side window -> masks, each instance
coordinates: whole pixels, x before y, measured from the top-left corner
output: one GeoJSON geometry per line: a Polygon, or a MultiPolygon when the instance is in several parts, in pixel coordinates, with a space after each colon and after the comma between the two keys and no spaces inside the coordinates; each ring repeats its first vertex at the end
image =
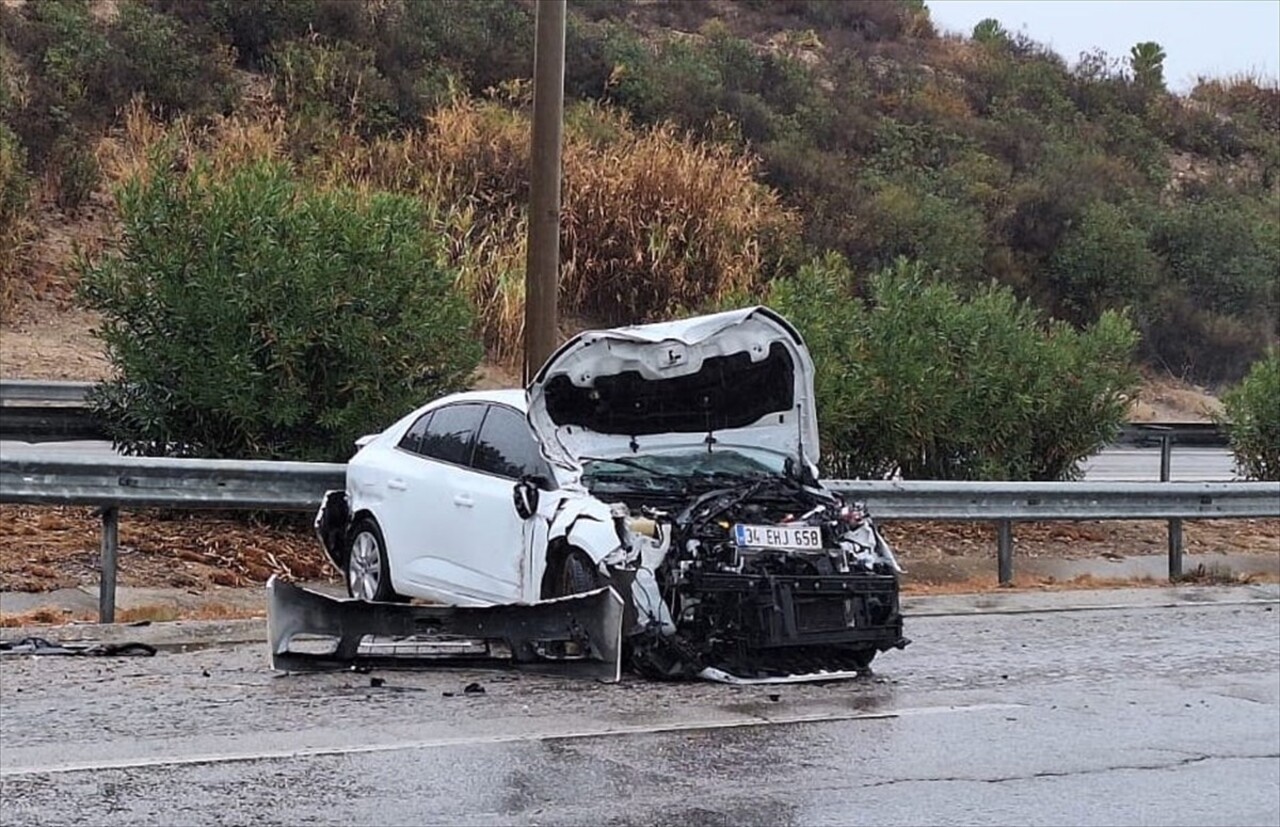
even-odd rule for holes
{"type": "Polygon", "coordinates": [[[398,446],[402,449],[415,453],[422,453],[422,442],[430,420],[434,411],[429,411],[417,419],[401,439],[398,446]]]}
{"type": "Polygon", "coordinates": [[[421,444],[420,453],[443,461],[466,466],[470,459],[474,433],[479,425],[484,412],[484,406],[476,404],[457,404],[436,409],[427,427],[421,444]]]}
{"type": "Polygon", "coordinates": [[[525,417],[510,408],[494,405],[489,408],[477,441],[472,465],[475,469],[513,479],[528,475],[541,475],[550,477],[550,472],[543,458],[525,417]]]}

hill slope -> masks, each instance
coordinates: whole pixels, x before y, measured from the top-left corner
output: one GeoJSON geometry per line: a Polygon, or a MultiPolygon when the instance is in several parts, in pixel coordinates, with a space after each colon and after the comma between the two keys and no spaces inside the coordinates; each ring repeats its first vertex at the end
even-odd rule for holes
{"type": "MultiPolygon", "coordinates": [[[[570,0],[566,85],[569,101],[593,101],[623,110],[640,126],[670,122],[697,138],[758,155],[760,176],[799,217],[792,235],[771,240],[761,259],[765,279],[822,250],[836,249],[864,273],[902,256],[926,261],[943,278],[967,285],[999,279],[1060,317],[1086,324],[1108,307],[1129,306],[1143,334],[1143,357],[1153,368],[1211,384],[1236,379],[1280,332],[1280,89],[1255,79],[1205,80],[1185,99],[1165,92],[1157,60],[1126,64],[1093,54],[1071,69],[1061,57],[996,25],[981,26],[974,39],[937,36],[923,4],[846,0],[570,0]]],[[[317,0],[245,2],[5,0],[0,9],[0,303],[7,315],[44,298],[68,303],[70,237],[92,253],[111,239],[111,203],[96,149],[138,92],[163,120],[184,116],[193,124],[227,113],[283,119],[289,154],[301,165],[346,139],[369,140],[421,128],[423,118],[462,93],[480,97],[497,88],[504,106],[526,106],[527,92],[511,82],[531,74],[532,6],[524,0],[438,2],[317,0]]]]}

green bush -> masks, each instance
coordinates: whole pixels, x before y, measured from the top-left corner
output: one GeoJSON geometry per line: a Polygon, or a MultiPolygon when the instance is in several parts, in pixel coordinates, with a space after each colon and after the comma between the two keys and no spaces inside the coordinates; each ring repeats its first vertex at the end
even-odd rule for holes
{"type": "Polygon", "coordinates": [[[804,266],[794,278],[774,281],[766,302],[797,324],[815,356],[818,411],[825,449],[824,474],[872,478],[899,473],[905,478],[956,479],[1058,479],[1078,476],[1080,462],[1113,439],[1124,419],[1129,395],[1136,390],[1137,378],[1129,359],[1137,337],[1123,316],[1109,312],[1083,332],[1059,322],[1045,322],[1036,310],[1004,288],[989,286],[966,300],[948,285],[932,281],[921,265],[900,261],[869,279],[868,300],[855,299],[852,274],[842,259],[833,255],[804,266]]]}
{"type": "Polygon", "coordinates": [[[101,172],[96,158],[83,139],[76,136],[68,136],[56,142],[51,158],[56,181],[55,201],[59,208],[68,213],[74,213],[83,205],[97,188],[101,180],[101,172]]]}
{"type": "Polygon", "coordinates": [[[343,41],[328,43],[317,38],[305,37],[282,44],[272,53],[275,98],[292,113],[307,118],[338,121],[354,126],[365,135],[386,132],[398,124],[396,100],[392,86],[376,69],[373,52],[343,41]]]}
{"type": "Polygon", "coordinates": [[[19,289],[18,278],[20,263],[25,257],[25,248],[31,232],[28,217],[31,182],[25,168],[25,153],[17,137],[4,123],[0,121],[0,316],[6,317],[16,302],[19,289]]]}
{"type": "Polygon", "coordinates": [[[4,123],[0,122],[0,239],[18,221],[26,214],[30,190],[30,181],[25,168],[25,152],[16,136],[4,123]]]}
{"type": "Polygon", "coordinates": [[[1224,417],[1238,473],[1249,479],[1274,481],[1280,479],[1280,349],[1273,348],[1266,357],[1256,362],[1243,380],[1223,395],[1224,417]]]}
{"type": "Polygon", "coordinates": [[[424,233],[421,209],[412,199],[380,193],[362,197],[348,191],[314,192],[297,185],[284,166],[261,162],[217,181],[202,164],[185,177],[167,171],[125,184],[119,195],[124,232],[120,251],[83,271],[82,290],[86,304],[104,315],[100,335],[117,375],[94,395],[115,443],[129,453],[343,461],[350,455],[355,437],[382,428],[429,398],[465,387],[481,355],[468,302],[455,291],[454,274],[442,267],[439,240],[424,233]]]}
{"type": "Polygon", "coordinates": [[[181,21],[132,0],[118,3],[118,15],[113,18],[95,16],[89,4],[80,0],[42,0],[5,13],[4,34],[13,51],[13,65],[23,68],[23,92],[8,107],[5,116],[26,147],[29,165],[38,173],[49,163],[57,176],[62,157],[83,166],[75,175],[84,176],[83,158],[74,153],[66,155],[68,143],[87,144],[97,139],[134,95],[143,95],[151,106],[168,117],[184,112],[202,116],[226,110],[235,91],[227,54],[203,48],[181,21]]]}
{"type": "Polygon", "coordinates": [[[1267,202],[1229,193],[1210,192],[1162,211],[1157,216],[1152,234],[1153,248],[1164,259],[1170,281],[1184,286],[1202,307],[1219,312],[1243,316],[1257,310],[1272,318],[1280,315],[1280,288],[1276,279],[1280,269],[1280,238],[1277,234],[1277,200],[1267,202]]]}
{"type": "Polygon", "coordinates": [[[1050,258],[1048,273],[1063,315],[1078,323],[1096,320],[1103,310],[1135,305],[1149,296],[1159,276],[1159,259],[1149,250],[1146,230],[1134,220],[1134,205],[1118,206],[1099,201],[1087,206],[1078,222],[1072,225],[1050,258]]]}

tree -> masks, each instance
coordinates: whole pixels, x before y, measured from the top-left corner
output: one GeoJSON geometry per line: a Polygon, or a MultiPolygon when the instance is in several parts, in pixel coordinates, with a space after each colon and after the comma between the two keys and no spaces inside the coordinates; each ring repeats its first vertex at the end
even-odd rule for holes
{"type": "Polygon", "coordinates": [[[1132,205],[1120,206],[1096,200],[1087,206],[1078,220],[1070,227],[1049,259],[1047,269],[1062,315],[1082,324],[1096,320],[1103,310],[1139,305],[1148,298],[1156,286],[1160,273],[1160,260],[1149,248],[1147,233],[1134,218],[1132,205]]]}
{"type": "Polygon", "coordinates": [[[119,194],[124,233],[120,250],[82,272],[85,303],[103,314],[101,337],[117,376],[99,387],[93,399],[117,446],[133,454],[346,461],[358,436],[378,430],[434,396],[464,388],[481,356],[469,303],[456,291],[454,274],[438,264],[442,256],[437,239],[424,231],[422,210],[414,199],[380,193],[365,196],[349,191],[316,192],[297,183],[284,165],[262,162],[236,170],[222,180],[204,163],[185,176],[160,165],[148,180],[132,179],[119,194]]]}
{"type": "Polygon", "coordinates": [[[975,25],[972,34],[972,39],[985,45],[1003,45],[1009,43],[1009,36],[1007,31],[995,18],[985,18],[975,25]]]}
{"type": "Polygon", "coordinates": [[[1139,87],[1149,92],[1164,91],[1165,87],[1163,72],[1163,63],[1167,55],[1161,46],[1155,42],[1139,42],[1129,50],[1131,58],[1130,63],[1135,80],[1139,87]]]}

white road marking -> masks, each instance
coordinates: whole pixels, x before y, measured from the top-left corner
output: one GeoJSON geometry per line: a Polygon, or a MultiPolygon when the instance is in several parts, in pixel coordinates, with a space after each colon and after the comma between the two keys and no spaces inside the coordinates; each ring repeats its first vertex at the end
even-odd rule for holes
{"type": "Polygon", "coordinates": [[[0,779],[28,776],[122,769],[135,769],[272,760],[288,760],[315,757],[379,753],[445,747],[593,738],[608,736],[654,734],[704,730],[734,729],[746,727],[889,719],[940,714],[1007,710],[1023,708],[1024,704],[976,704],[961,706],[920,707],[878,712],[830,711],[815,713],[784,713],[777,715],[742,715],[735,719],[712,721],[673,721],[644,724],[590,727],[566,731],[539,731],[449,736],[402,742],[331,745],[288,749],[196,754],[183,756],[126,758],[15,767],[0,767],[0,779]]]}

